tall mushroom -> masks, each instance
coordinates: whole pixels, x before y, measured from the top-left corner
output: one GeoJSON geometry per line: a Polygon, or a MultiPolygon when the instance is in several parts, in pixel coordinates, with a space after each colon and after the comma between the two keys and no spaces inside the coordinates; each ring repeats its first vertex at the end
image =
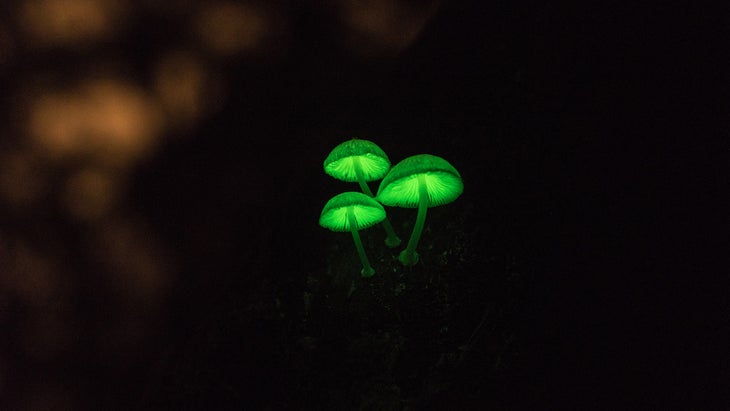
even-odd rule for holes
{"type": "Polygon", "coordinates": [[[381,182],[376,199],[384,205],[408,208],[418,208],[417,219],[406,249],[400,253],[399,259],[403,265],[410,266],[415,265],[418,260],[418,254],[415,250],[423,229],[428,207],[443,205],[454,201],[463,191],[463,182],[459,173],[450,163],[440,157],[427,154],[419,154],[405,159],[393,167],[381,182]]]}
{"type": "MultiPolygon", "coordinates": [[[[336,146],[329,154],[323,164],[325,173],[337,179],[348,182],[358,182],[363,193],[375,197],[366,182],[382,179],[390,169],[391,163],[387,156],[381,148],[371,141],[360,139],[352,139],[336,146]]],[[[401,242],[400,238],[396,235],[389,221],[386,217],[381,223],[386,232],[385,244],[392,248],[398,246],[401,242]]]]}
{"type": "Polygon", "coordinates": [[[359,192],[344,192],[333,197],[324,206],[318,223],[323,227],[338,232],[350,231],[363,266],[361,273],[362,277],[372,277],[375,272],[370,264],[364,251],[358,231],[376,224],[384,220],[386,215],[384,207],[371,197],[359,192]]]}

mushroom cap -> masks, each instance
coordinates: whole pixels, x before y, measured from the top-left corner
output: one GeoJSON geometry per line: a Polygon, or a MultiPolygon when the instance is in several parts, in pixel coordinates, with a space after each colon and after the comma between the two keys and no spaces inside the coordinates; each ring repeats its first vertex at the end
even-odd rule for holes
{"type": "Polygon", "coordinates": [[[355,170],[355,158],[359,160],[363,176],[366,181],[373,181],[383,178],[387,173],[391,165],[390,161],[387,156],[381,148],[371,141],[360,139],[351,139],[340,144],[331,151],[325,160],[323,166],[326,173],[334,178],[348,182],[353,182],[357,181],[357,176],[355,170]]]}
{"type": "Polygon", "coordinates": [[[449,162],[438,156],[427,154],[419,154],[407,158],[395,165],[381,182],[376,197],[382,204],[407,208],[417,208],[419,201],[419,176],[423,176],[428,196],[428,208],[453,202],[463,191],[463,182],[459,173],[449,162]]]}
{"type": "Polygon", "coordinates": [[[327,228],[333,231],[341,232],[350,231],[350,225],[347,213],[349,207],[351,207],[357,224],[356,230],[358,230],[372,226],[380,222],[385,219],[386,213],[382,205],[364,193],[358,192],[343,192],[331,198],[325,205],[320,216],[319,223],[322,227],[327,228]]]}

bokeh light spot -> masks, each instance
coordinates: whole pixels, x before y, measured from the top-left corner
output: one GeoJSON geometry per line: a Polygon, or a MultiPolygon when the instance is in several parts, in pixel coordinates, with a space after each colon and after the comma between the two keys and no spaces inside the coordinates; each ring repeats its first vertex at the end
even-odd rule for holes
{"type": "Polygon", "coordinates": [[[40,97],[30,106],[29,134],[47,155],[57,159],[75,155],[90,155],[110,164],[126,165],[149,153],[154,146],[163,126],[161,109],[144,91],[130,84],[117,80],[92,80],[71,92],[50,92],[40,97]]]}
{"type": "Polygon", "coordinates": [[[415,5],[402,0],[343,0],[337,3],[340,10],[342,20],[345,26],[345,32],[342,37],[354,51],[364,55],[376,55],[400,52],[413,43],[418,36],[438,5],[438,1],[428,2],[421,5],[415,5]]]}
{"type": "Polygon", "coordinates": [[[21,8],[21,26],[34,41],[42,45],[50,45],[73,46],[89,44],[109,37],[117,26],[123,11],[123,2],[112,0],[25,0],[21,8]]]}
{"type": "Polygon", "coordinates": [[[203,5],[198,15],[197,26],[198,34],[205,45],[213,52],[224,55],[230,55],[240,52],[251,51],[257,48],[264,39],[268,29],[268,19],[264,9],[250,4],[243,4],[231,2],[211,2],[203,5]]]}
{"type": "Polygon", "coordinates": [[[201,116],[210,109],[211,99],[209,98],[219,87],[212,86],[210,78],[203,61],[189,53],[182,51],[175,51],[162,56],[157,64],[155,72],[155,91],[159,100],[162,104],[171,127],[181,129],[189,128],[198,122],[201,116]]]}

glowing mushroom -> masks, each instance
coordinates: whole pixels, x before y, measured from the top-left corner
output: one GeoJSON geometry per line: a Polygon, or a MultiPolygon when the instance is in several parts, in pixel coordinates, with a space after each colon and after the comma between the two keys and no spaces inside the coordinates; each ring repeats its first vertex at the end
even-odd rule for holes
{"type": "Polygon", "coordinates": [[[384,207],[372,198],[362,193],[356,192],[346,192],[337,195],[330,199],[325,205],[320,216],[319,223],[322,227],[338,232],[351,231],[354,241],[363,266],[360,274],[364,277],[369,277],[373,276],[375,271],[371,266],[364,251],[358,231],[376,224],[384,220],[386,215],[384,207]]]}
{"type": "MultiPolygon", "coordinates": [[[[352,139],[336,146],[327,157],[324,162],[324,171],[329,175],[337,179],[348,182],[358,182],[363,193],[375,197],[366,182],[382,179],[390,169],[391,163],[387,156],[380,147],[371,141],[360,139],[352,139]]],[[[385,241],[386,245],[391,248],[398,246],[401,242],[400,238],[396,235],[390,223],[386,217],[381,223],[387,234],[385,241]]]]}
{"type": "Polygon", "coordinates": [[[399,259],[404,265],[409,266],[415,265],[418,260],[418,254],[415,250],[424,226],[427,208],[446,204],[455,200],[463,191],[463,184],[460,174],[450,163],[440,157],[427,154],[419,154],[405,159],[393,167],[381,182],[376,199],[384,205],[408,208],[418,208],[417,219],[406,249],[400,253],[399,259]]]}

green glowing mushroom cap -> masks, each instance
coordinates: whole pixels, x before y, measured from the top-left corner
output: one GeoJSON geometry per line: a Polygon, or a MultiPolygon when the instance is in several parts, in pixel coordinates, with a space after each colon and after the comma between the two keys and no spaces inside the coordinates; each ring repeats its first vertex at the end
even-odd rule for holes
{"type": "Polygon", "coordinates": [[[340,144],[333,149],[324,161],[324,171],[329,175],[337,179],[349,182],[353,182],[358,181],[357,172],[357,164],[359,164],[363,177],[365,181],[373,181],[383,178],[390,168],[391,164],[387,156],[381,148],[371,141],[360,139],[353,139],[340,144]]]}
{"type": "Polygon", "coordinates": [[[427,195],[427,206],[431,207],[446,204],[455,200],[463,191],[463,184],[460,174],[449,162],[438,156],[427,154],[419,154],[407,158],[395,165],[381,182],[376,197],[382,204],[407,208],[417,208],[419,203],[419,180],[424,183],[427,195]]]}
{"type": "Polygon", "coordinates": [[[348,215],[348,210],[351,210],[356,224],[355,231],[372,226],[384,220],[386,216],[383,206],[372,198],[360,192],[344,192],[333,197],[324,206],[318,223],[323,227],[338,232],[342,232],[351,231],[348,215]]]}

